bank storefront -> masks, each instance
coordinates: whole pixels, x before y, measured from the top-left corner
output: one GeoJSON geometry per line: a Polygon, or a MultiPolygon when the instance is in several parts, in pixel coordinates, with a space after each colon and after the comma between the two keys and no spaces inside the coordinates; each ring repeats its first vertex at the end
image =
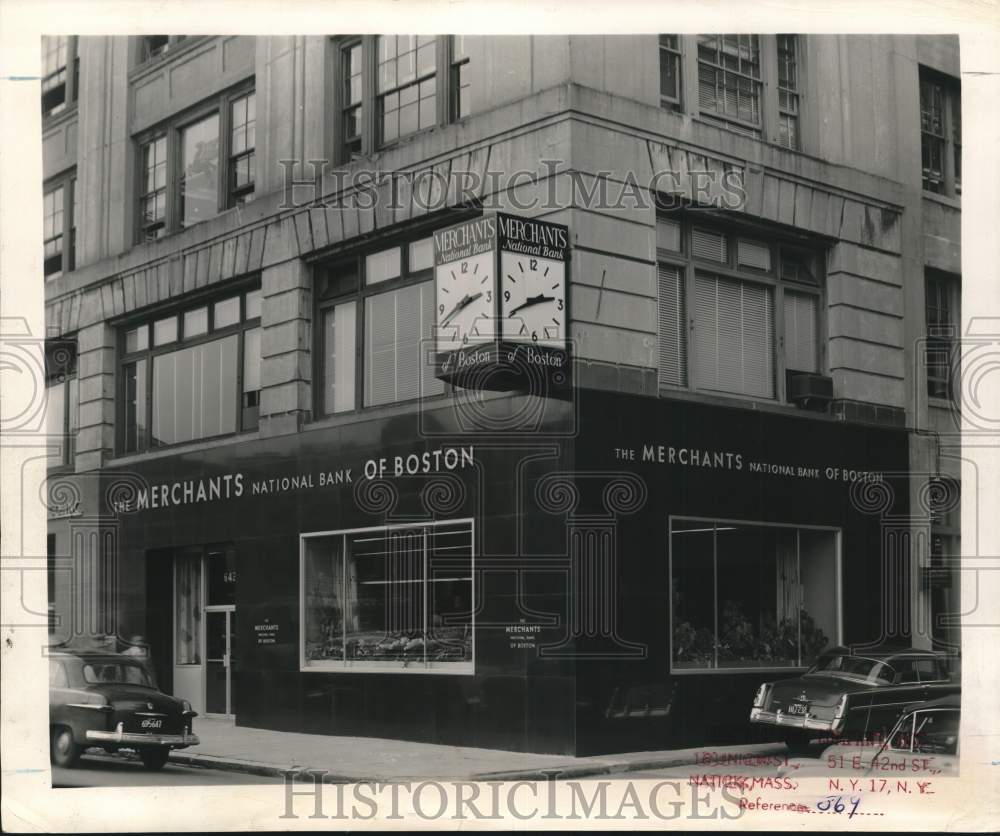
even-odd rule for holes
{"type": "Polygon", "coordinates": [[[491,401],[498,415],[530,417],[530,427],[472,431],[447,397],[383,419],[322,424],[297,434],[214,447],[136,463],[130,487],[112,491],[118,516],[120,633],[147,635],[161,684],[208,714],[234,716],[238,725],[318,733],[389,737],[540,752],[590,753],[748,740],[746,716],[759,681],[804,667],[825,645],[876,641],[884,630],[880,607],[886,576],[908,584],[905,558],[890,566],[889,520],[906,517],[907,434],[813,417],[577,389],[566,401],[507,395],[491,401]]]}

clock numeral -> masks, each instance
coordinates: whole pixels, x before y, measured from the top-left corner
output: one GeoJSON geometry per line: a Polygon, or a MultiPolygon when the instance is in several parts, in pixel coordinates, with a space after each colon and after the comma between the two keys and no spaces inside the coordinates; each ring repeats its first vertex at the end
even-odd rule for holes
{"type": "Polygon", "coordinates": [[[468,273],[468,262],[464,261],[461,264],[460,272],[464,274],[468,273]]]}
{"type": "Polygon", "coordinates": [[[504,292],[504,300],[509,302],[510,300],[510,291],[506,290],[504,292]]]}
{"type": "Polygon", "coordinates": [[[563,304],[563,300],[558,298],[557,302],[557,306],[559,311],[562,311],[564,306],[563,304]]]}
{"type": "Polygon", "coordinates": [[[537,259],[531,258],[529,261],[529,267],[531,271],[537,271],[538,265],[537,259]]]}
{"type": "Polygon", "coordinates": [[[469,339],[468,334],[465,334],[462,340],[463,344],[468,344],[469,339]]]}
{"type": "Polygon", "coordinates": [[[537,331],[532,331],[532,332],[531,336],[533,341],[536,342],[538,341],[538,336],[537,331]]]}
{"type": "Polygon", "coordinates": [[[486,301],[488,302],[492,302],[492,292],[488,289],[486,292],[486,301]]]}
{"type": "Polygon", "coordinates": [[[438,308],[439,310],[439,314],[443,314],[445,309],[445,305],[443,304],[439,304],[438,308]]]}

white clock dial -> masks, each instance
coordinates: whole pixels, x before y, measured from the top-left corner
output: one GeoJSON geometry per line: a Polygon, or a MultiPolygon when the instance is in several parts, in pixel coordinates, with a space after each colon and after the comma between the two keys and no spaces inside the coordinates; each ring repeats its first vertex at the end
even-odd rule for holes
{"type": "Polygon", "coordinates": [[[500,291],[501,315],[504,339],[513,342],[533,343],[555,347],[564,347],[566,329],[565,262],[508,252],[502,252],[501,257],[500,291]]]}
{"type": "Polygon", "coordinates": [[[494,319],[496,315],[495,284],[493,251],[436,266],[436,318],[438,351],[447,351],[459,349],[466,345],[488,341],[494,338],[494,319]]]}

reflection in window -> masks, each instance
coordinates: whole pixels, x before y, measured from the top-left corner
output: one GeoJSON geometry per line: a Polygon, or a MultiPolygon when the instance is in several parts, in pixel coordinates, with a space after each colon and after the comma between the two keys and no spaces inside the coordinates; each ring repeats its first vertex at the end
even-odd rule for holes
{"type": "Polygon", "coordinates": [[[810,663],[837,635],[838,596],[836,592],[836,532],[738,523],[720,523],[691,520],[674,520],[671,528],[672,642],[674,668],[734,668],[799,667],[810,663]]]}
{"type": "Polygon", "coordinates": [[[219,208],[218,175],[219,151],[219,115],[216,113],[181,130],[182,171],[181,180],[181,224],[186,227],[217,216],[219,208]]]}
{"type": "Polygon", "coordinates": [[[200,552],[194,555],[178,556],[175,563],[175,593],[176,611],[175,616],[176,634],[175,639],[176,665],[201,664],[201,621],[202,617],[201,566],[200,552]]]}
{"type": "Polygon", "coordinates": [[[304,651],[307,666],[345,666],[361,668],[366,664],[414,669],[472,663],[473,658],[472,625],[473,595],[471,529],[468,523],[440,523],[420,526],[396,527],[305,539],[304,651]]]}

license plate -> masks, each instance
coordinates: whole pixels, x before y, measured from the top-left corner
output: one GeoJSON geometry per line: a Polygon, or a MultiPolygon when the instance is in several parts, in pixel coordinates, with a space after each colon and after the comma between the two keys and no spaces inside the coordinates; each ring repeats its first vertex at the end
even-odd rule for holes
{"type": "Polygon", "coordinates": [[[791,715],[802,715],[806,714],[809,705],[802,703],[794,703],[789,705],[788,712],[791,715]]]}

